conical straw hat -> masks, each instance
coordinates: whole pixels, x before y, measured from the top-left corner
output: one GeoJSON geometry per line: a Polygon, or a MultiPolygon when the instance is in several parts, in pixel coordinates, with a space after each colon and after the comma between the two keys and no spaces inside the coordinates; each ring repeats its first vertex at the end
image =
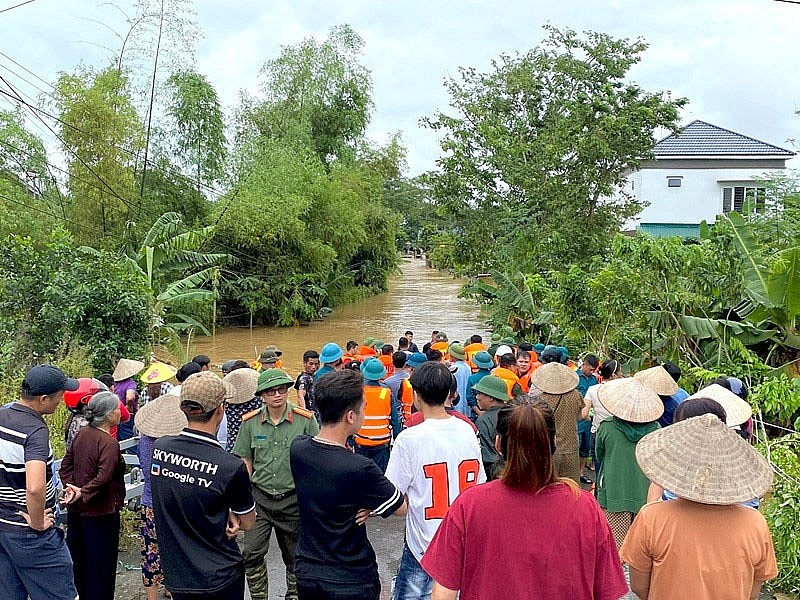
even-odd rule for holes
{"type": "Polygon", "coordinates": [[[652,389],[657,394],[663,396],[671,396],[678,392],[679,388],[677,384],[667,371],[661,366],[657,366],[634,373],[634,377],[652,389]]]}
{"type": "Polygon", "coordinates": [[[115,382],[122,381],[133,377],[141,371],[145,366],[144,362],[123,358],[118,361],[112,376],[115,382]]]}
{"type": "Polygon", "coordinates": [[[637,379],[633,378],[625,378],[608,381],[602,384],[597,391],[599,401],[611,414],[623,420],[635,423],[649,423],[657,420],[664,413],[664,406],[658,395],[649,387],[637,379]]]}
{"type": "Polygon", "coordinates": [[[250,368],[241,368],[228,373],[222,380],[229,383],[235,388],[236,392],[234,396],[228,400],[228,404],[242,404],[254,398],[257,386],[259,376],[259,372],[250,368]]]}
{"type": "Polygon", "coordinates": [[[572,370],[563,364],[557,363],[548,363],[537,368],[531,376],[531,381],[537,389],[545,393],[557,395],[566,393],[576,388],[579,380],[578,375],[572,370]]]}
{"type": "Polygon", "coordinates": [[[177,372],[177,368],[159,361],[154,362],[141,374],[140,379],[143,383],[148,384],[162,383],[173,377],[177,372]]]}
{"type": "Polygon", "coordinates": [[[188,425],[187,419],[180,407],[180,397],[172,394],[167,394],[149,402],[140,408],[135,415],[134,420],[136,426],[140,433],[154,438],[158,438],[167,435],[176,435],[188,425]]]}
{"type": "Polygon", "coordinates": [[[752,415],[752,408],[747,402],[731,391],[718,384],[711,384],[692,395],[686,399],[703,398],[708,398],[717,402],[724,408],[726,415],[726,425],[730,427],[740,425],[748,420],[752,415]]]}
{"type": "Polygon", "coordinates": [[[760,497],[771,488],[773,476],[771,466],[762,456],[736,433],[724,424],[715,415],[707,414],[685,420],[648,434],[639,441],[635,450],[637,461],[644,474],[655,484],[674,493],[679,497],[704,504],[731,505],[760,497]]]}

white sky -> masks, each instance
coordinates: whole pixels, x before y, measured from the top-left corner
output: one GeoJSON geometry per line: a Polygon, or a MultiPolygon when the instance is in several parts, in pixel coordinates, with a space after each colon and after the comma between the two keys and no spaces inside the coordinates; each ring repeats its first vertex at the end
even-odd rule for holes
{"type": "MultiPolygon", "coordinates": [[[[683,114],[684,123],[697,118],[787,148],[787,138],[800,138],[800,117],[793,113],[800,107],[800,6],[768,0],[539,0],[494,2],[478,0],[439,1],[321,0],[195,0],[198,22],[204,36],[197,46],[197,69],[212,81],[230,113],[242,88],[257,92],[259,70],[266,60],[277,57],[281,45],[295,44],[310,34],[324,40],[331,25],[348,23],[366,40],[363,62],[373,73],[375,111],[368,135],[379,141],[399,130],[409,150],[409,174],[414,175],[434,167],[439,150],[435,133],[419,127],[419,118],[448,108],[448,97],[442,84],[444,77],[457,75],[458,66],[473,66],[484,71],[499,53],[526,52],[543,38],[541,24],[600,31],[619,37],[643,36],[650,46],[630,77],[647,90],[670,90],[674,97],[685,96],[691,101],[683,114]]],[[[123,34],[126,26],[116,9],[91,0],[38,0],[0,14],[0,50],[51,83],[60,71],[73,71],[78,62],[104,67],[111,53],[83,41],[91,41],[117,49],[117,42],[105,27],[88,19],[100,20],[123,34]]],[[[0,55],[0,74],[33,96],[39,92],[7,70],[12,69],[41,87],[46,87],[0,55]]],[[[22,0],[0,0],[1,10],[22,0]]],[[[133,13],[127,0],[119,0],[118,5],[133,13]]]]}

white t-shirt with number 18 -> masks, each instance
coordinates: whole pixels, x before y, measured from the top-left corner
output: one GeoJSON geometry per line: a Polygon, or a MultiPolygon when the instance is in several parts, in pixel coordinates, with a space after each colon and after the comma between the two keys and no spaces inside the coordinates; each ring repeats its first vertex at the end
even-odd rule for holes
{"type": "Polygon", "coordinates": [[[417,425],[404,430],[398,436],[392,449],[385,476],[408,498],[408,511],[406,521],[406,542],[416,559],[420,561],[451,504],[463,490],[486,481],[479,443],[473,429],[463,420],[452,416],[447,419],[428,419],[417,425]]]}

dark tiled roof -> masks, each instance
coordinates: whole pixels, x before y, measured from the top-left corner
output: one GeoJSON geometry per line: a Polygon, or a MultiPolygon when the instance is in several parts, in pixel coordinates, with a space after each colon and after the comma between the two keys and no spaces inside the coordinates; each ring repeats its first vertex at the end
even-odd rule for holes
{"type": "Polygon", "coordinates": [[[656,157],[677,156],[750,156],[790,157],[796,154],[790,151],[720,127],[699,120],[695,120],[688,124],[679,133],[669,135],[655,144],[653,151],[656,157]]]}

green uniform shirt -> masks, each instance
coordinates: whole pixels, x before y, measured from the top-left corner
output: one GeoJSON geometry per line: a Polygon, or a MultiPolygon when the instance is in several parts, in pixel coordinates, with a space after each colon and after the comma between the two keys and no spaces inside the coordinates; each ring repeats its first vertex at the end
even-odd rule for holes
{"type": "Polygon", "coordinates": [[[315,435],[320,431],[312,412],[309,418],[297,411],[307,412],[288,402],[284,413],[277,425],[273,424],[268,415],[267,407],[263,406],[259,414],[243,422],[234,445],[233,453],[239,457],[251,459],[253,463],[252,483],[261,490],[272,495],[282,494],[295,489],[290,464],[290,444],[299,435],[315,435]]]}

